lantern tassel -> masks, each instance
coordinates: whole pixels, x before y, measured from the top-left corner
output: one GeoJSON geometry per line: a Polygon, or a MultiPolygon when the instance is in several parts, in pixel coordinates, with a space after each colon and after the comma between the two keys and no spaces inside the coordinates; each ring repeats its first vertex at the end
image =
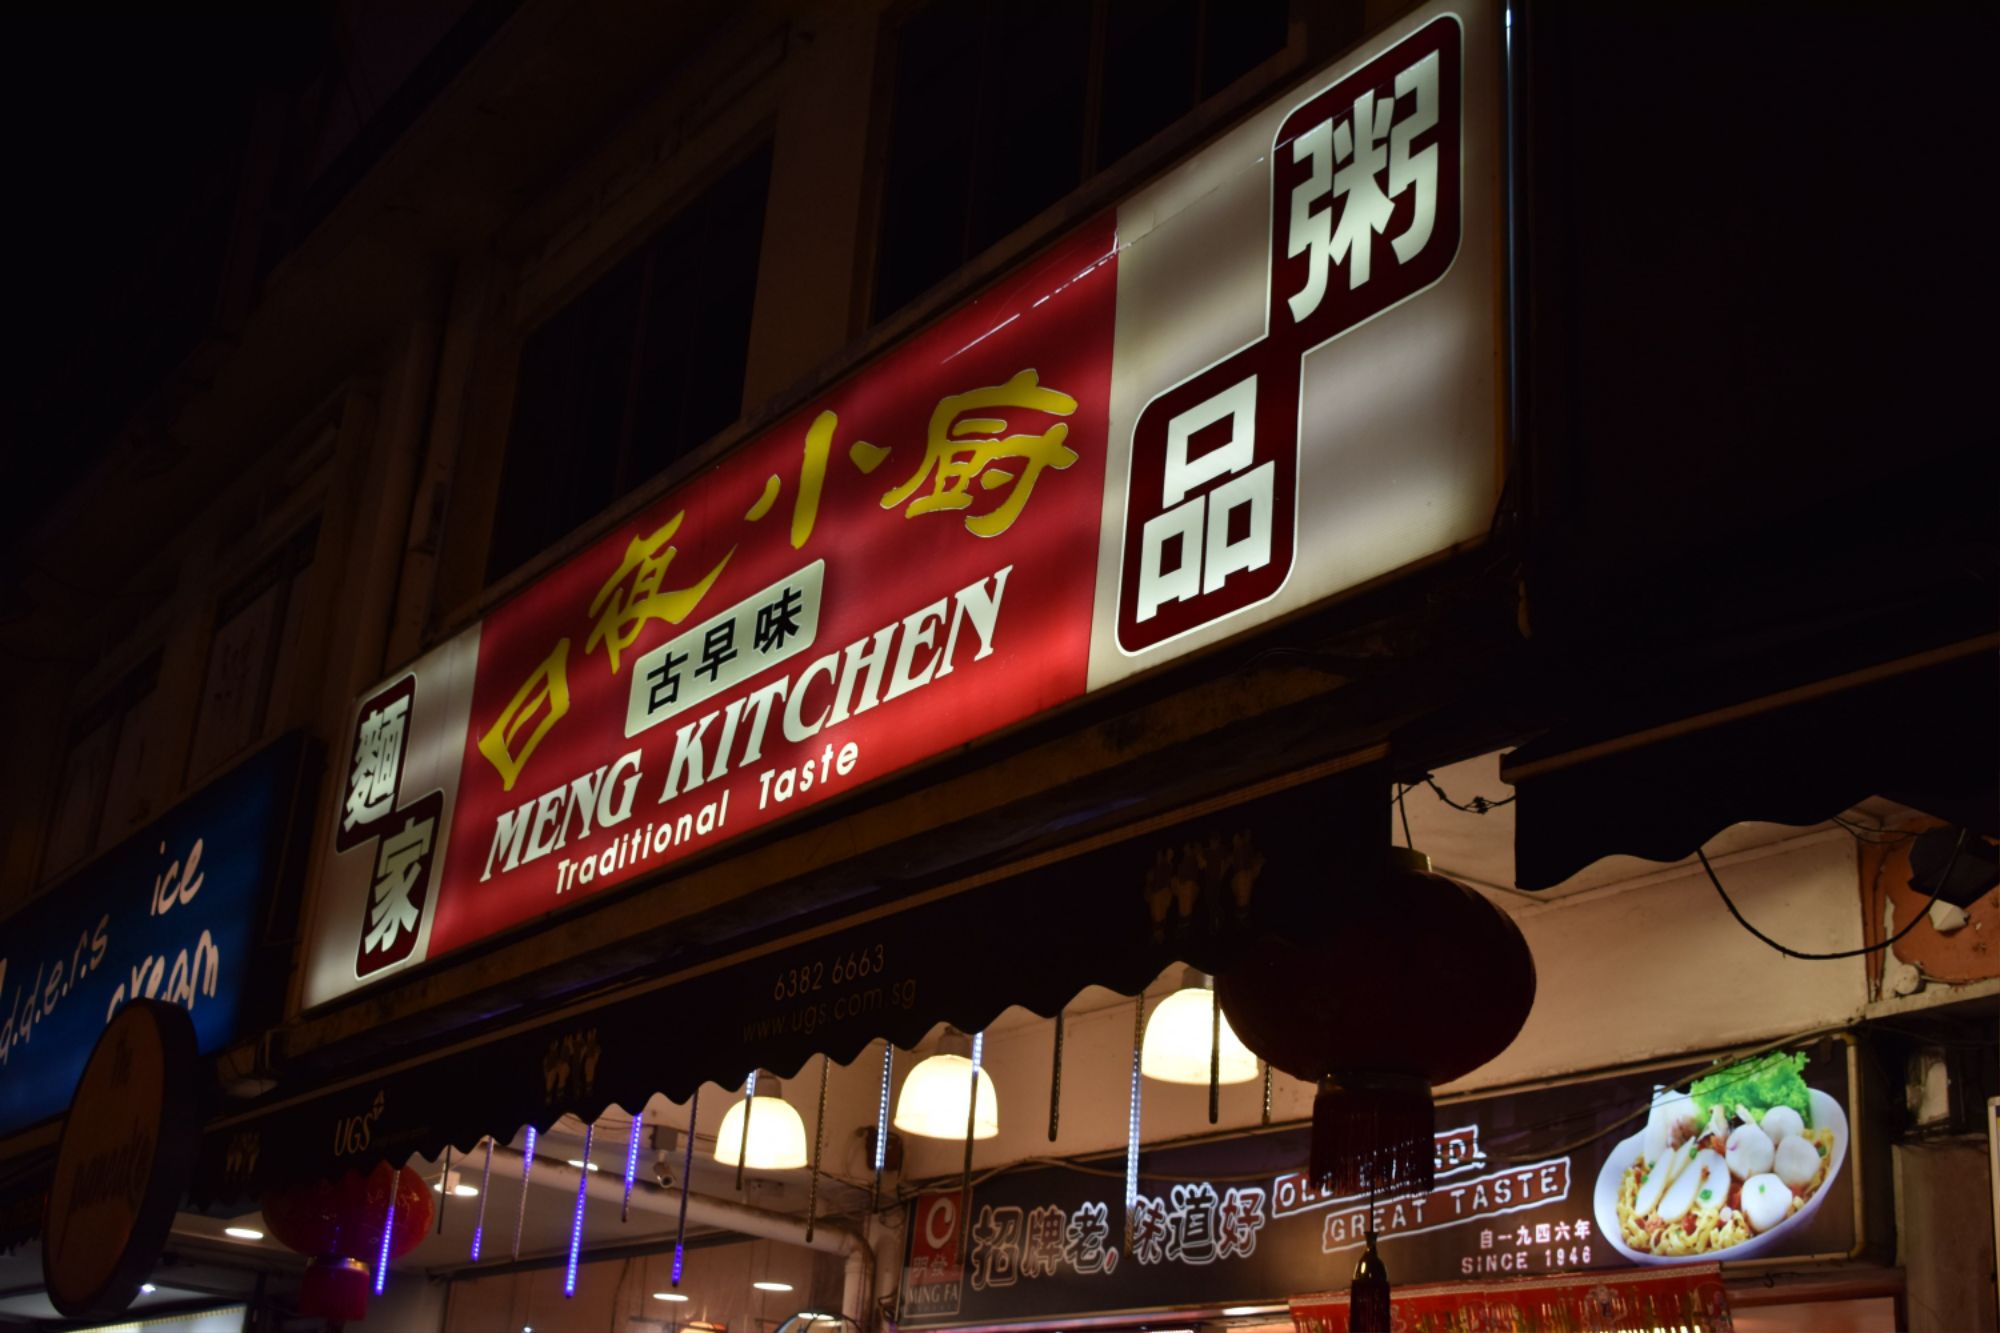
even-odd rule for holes
{"type": "Polygon", "coordinates": [[[1393,1333],[1392,1291],[1389,1278],[1378,1251],[1375,1206],[1375,1191],[1371,1188],[1363,1254],[1357,1263],[1350,1285],[1349,1333],[1393,1333]]]}
{"type": "Polygon", "coordinates": [[[1417,1077],[1381,1074],[1345,1074],[1321,1078],[1315,1100],[1309,1169],[1314,1182],[1340,1196],[1378,1190],[1391,1196],[1431,1190],[1435,1177],[1434,1154],[1435,1112],[1428,1083],[1417,1077]]]}

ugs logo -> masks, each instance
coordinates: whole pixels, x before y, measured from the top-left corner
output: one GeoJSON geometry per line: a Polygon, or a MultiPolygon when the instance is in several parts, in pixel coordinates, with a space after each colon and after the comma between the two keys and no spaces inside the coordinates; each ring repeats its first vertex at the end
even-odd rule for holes
{"type": "Polygon", "coordinates": [[[373,1125],[383,1114],[385,1107],[384,1094],[378,1091],[368,1111],[349,1116],[336,1118],[333,1127],[333,1150],[336,1157],[363,1152],[371,1146],[373,1125]]]}
{"type": "MultiPolygon", "coordinates": [[[[1290,111],[1272,146],[1270,268],[1265,335],[1150,400],[1135,422],[1126,498],[1116,638],[1122,652],[1137,654],[1268,600],[1282,589],[1294,564],[1302,426],[1302,360],[1308,353],[1441,279],[1455,258],[1460,237],[1461,33],[1457,19],[1445,15],[1290,111]]],[[[1337,453],[1339,422],[1334,409],[1318,408],[1310,423],[1316,452],[1337,453]]]]}

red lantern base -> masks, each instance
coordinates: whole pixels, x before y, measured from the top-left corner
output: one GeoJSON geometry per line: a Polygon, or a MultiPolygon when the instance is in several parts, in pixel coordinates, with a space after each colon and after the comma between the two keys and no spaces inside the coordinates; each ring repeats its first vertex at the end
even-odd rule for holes
{"type": "Polygon", "coordinates": [[[304,1272],[300,1292],[300,1311],[304,1316],[341,1321],[365,1321],[371,1277],[368,1267],[357,1259],[323,1255],[313,1260],[304,1272]]]}
{"type": "Polygon", "coordinates": [[[1369,1193],[1391,1196],[1427,1191],[1435,1184],[1435,1116],[1430,1087],[1422,1078],[1390,1074],[1341,1073],[1320,1079],[1315,1100],[1309,1171],[1315,1182],[1341,1196],[1369,1193]]]}

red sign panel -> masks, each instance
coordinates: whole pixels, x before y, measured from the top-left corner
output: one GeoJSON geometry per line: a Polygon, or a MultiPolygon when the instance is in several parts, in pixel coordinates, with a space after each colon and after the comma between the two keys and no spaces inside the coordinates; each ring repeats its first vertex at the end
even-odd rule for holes
{"type": "Polygon", "coordinates": [[[964,1269],[960,1261],[965,1224],[963,1193],[930,1192],[919,1196],[911,1208],[911,1227],[899,1318],[906,1320],[943,1318],[958,1314],[962,1305],[964,1269]]]}
{"type": "MultiPolygon", "coordinates": [[[[705,846],[1064,702],[1085,689],[1115,288],[1111,218],[1083,227],[1037,267],[895,349],[881,363],[645,510],[494,612],[480,627],[456,800],[426,951],[434,956],[663,866],[705,846]]],[[[414,816],[395,810],[401,729],[415,682],[407,677],[361,709],[347,813],[337,845],[414,816]]],[[[352,924],[358,976],[407,957],[418,936],[416,914],[384,917],[372,893],[369,912],[352,924]]]]}

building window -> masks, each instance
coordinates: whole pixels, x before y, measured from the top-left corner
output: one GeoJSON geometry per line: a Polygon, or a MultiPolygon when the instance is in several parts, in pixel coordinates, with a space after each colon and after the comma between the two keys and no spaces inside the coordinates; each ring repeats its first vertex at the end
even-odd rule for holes
{"type": "Polygon", "coordinates": [[[189,783],[199,782],[262,739],[272,709],[274,683],[291,679],[290,654],[299,636],[304,584],[319,532],[316,520],[286,542],[219,602],[188,767],[189,783]]]}
{"type": "Polygon", "coordinates": [[[770,166],[767,144],[712,184],[637,250],[532,331],[521,350],[517,392],[488,559],[488,581],[504,576],[608,506],[615,497],[669,465],[739,419],[770,166]]]}
{"type": "Polygon", "coordinates": [[[122,836],[146,814],[143,776],[151,734],[152,708],[159,665],[157,654],[79,715],[70,732],[70,741],[57,785],[57,803],[43,857],[42,881],[49,882],[122,836]]]}
{"type": "Polygon", "coordinates": [[[934,0],[909,14],[894,31],[892,106],[873,300],[874,318],[886,317],[1286,46],[1290,0],[934,0]]]}

